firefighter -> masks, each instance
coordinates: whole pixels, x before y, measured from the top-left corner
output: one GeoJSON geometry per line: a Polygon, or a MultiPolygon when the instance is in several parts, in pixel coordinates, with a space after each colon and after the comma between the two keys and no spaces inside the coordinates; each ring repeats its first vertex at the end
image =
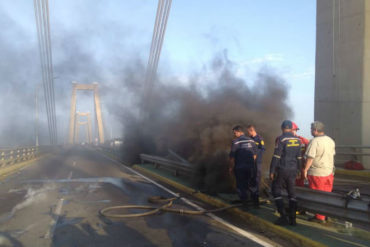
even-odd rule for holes
{"type": "Polygon", "coordinates": [[[254,203],[256,207],[259,207],[259,187],[261,178],[262,162],[262,157],[265,150],[264,140],[263,139],[256,131],[256,129],[254,125],[247,125],[247,130],[249,137],[253,139],[257,147],[256,169],[256,186],[257,186],[256,190],[257,190],[254,198],[253,199],[254,203]]]}
{"type": "Polygon", "coordinates": [[[230,154],[230,160],[229,171],[231,175],[234,170],[236,180],[237,190],[239,197],[245,207],[247,207],[248,192],[251,192],[252,198],[256,196],[255,159],[256,161],[257,148],[255,142],[249,137],[245,136],[243,129],[239,124],[232,129],[234,134],[235,138],[232,142],[230,154]]]}
{"type": "Polygon", "coordinates": [[[278,225],[296,225],[296,212],[297,204],[294,186],[296,178],[301,169],[301,162],[302,158],[301,153],[301,143],[299,138],[294,136],[292,130],[293,126],[291,120],[284,120],[281,127],[283,133],[277,139],[273,157],[270,166],[270,178],[272,181],[272,191],[277,209],[280,214],[279,219],[274,223],[278,225]],[[284,204],[281,192],[283,188],[287,189],[289,201],[289,222],[284,209],[284,204]]]}
{"type": "MultiPolygon", "coordinates": [[[[301,142],[301,150],[302,160],[302,164],[305,164],[304,156],[308,145],[309,144],[309,140],[303,137],[298,135],[297,132],[299,129],[299,128],[293,121],[292,124],[292,131],[293,135],[299,138],[301,142]]],[[[301,177],[297,178],[295,184],[296,182],[296,186],[304,187],[304,182],[305,180],[303,172],[304,168],[302,165],[301,172],[301,177]]]]}

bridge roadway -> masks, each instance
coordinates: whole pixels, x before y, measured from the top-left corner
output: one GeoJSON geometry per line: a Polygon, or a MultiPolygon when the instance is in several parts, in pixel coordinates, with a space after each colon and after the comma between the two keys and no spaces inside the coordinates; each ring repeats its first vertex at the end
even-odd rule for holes
{"type": "MultiPolygon", "coordinates": [[[[103,208],[108,206],[128,204],[147,204],[147,198],[152,195],[171,196],[169,193],[127,169],[95,151],[80,147],[61,149],[48,156],[5,178],[0,181],[0,246],[149,246],[258,246],[270,244],[277,246],[270,239],[248,230],[251,234],[259,239],[258,243],[229,229],[207,216],[195,216],[177,215],[168,213],[145,217],[125,219],[109,219],[99,216],[98,211],[103,208]]],[[[193,209],[181,203],[180,207],[186,209],[193,209]]],[[[199,202],[194,202],[200,205],[207,207],[199,202]]],[[[241,226],[245,230],[247,226],[241,226]]]]}

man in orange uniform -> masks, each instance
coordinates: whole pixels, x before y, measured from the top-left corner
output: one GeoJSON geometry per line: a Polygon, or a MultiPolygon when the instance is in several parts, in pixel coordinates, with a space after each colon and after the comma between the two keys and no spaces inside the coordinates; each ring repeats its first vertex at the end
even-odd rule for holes
{"type": "MultiPolygon", "coordinates": [[[[297,132],[299,129],[299,128],[296,123],[292,122],[292,131],[293,135],[299,138],[302,146],[301,147],[302,157],[304,157],[306,150],[307,147],[309,143],[309,140],[303,137],[298,135],[297,132]]],[[[301,177],[296,179],[296,186],[304,187],[304,175],[303,173],[304,167],[302,167],[301,176],[301,177]]],[[[303,164],[305,164],[305,160],[303,160],[303,164]]]]}

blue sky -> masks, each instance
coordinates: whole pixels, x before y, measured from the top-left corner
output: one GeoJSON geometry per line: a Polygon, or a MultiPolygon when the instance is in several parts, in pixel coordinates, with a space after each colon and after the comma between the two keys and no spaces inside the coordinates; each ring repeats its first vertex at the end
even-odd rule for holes
{"type": "Polygon", "coordinates": [[[287,0],[281,1],[264,0],[260,1],[174,1],[166,35],[164,56],[168,56],[171,61],[175,61],[180,65],[176,70],[180,73],[187,73],[192,70],[194,66],[200,66],[210,60],[214,53],[226,48],[230,59],[239,65],[240,74],[245,78],[250,78],[262,66],[267,66],[273,69],[286,80],[290,88],[289,100],[294,112],[294,119],[301,128],[302,135],[309,136],[309,125],[313,118],[314,96],[314,81],[316,22],[316,1],[301,1],[287,0]]]}
{"type": "MultiPolygon", "coordinates": [[[[313,120],[314,96],[315,39],[316,1],[312,0],[268,0],[234,0],[222,1],[218,0],[186,1],[173,0],[159,67],[159,72],[186,78],[194,72],[199,71],[214,58],[215,55],[227,49],[229,59],[235,63],[237,74],[247,81],[252,81],[257,71],[264,66],[269,68],[286,80],[289,90],[289,102],[294,112],[294,119],[301,128],[301,134],[309,138],[309,125],[313,120]]],[[[147,62],[157,5],[157,0],[109,0],[105,1],[95,0],[65,0],[63,1],[50,1],[51,29],[54,59],[55,63],[63,59],[66,54],[61,54],[60,46],[79,47],[92,56],[101,64],[107,65],[116,57],[128,62],[134,55],[147,62]]],[[[37,40],[33,7],[33,1],[0,1],[0,10],[13,20],[21,31],[22,35],[7,30],[13,42],[28,43],[29,49],[37,51],[37,40]]],[[[57,74],[56,84],[70,84],[71,78],[94,80],[96,78],[80,78],[76,75],[57,74]]],[[[110,70],[102,68],[103,73],[109,78],[110,70]]],[[[60,123],[66,128],[68,120],[64,120],[60,123]]],[[[113,128],[119,129],[118,125],[113,128]]]]}

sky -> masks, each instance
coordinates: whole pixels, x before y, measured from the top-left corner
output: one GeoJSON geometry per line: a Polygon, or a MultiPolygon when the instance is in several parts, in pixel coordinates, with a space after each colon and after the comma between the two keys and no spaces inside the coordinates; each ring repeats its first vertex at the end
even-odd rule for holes
{"type": "MultiPolygon", "coordinates": [[[[158,70],[159,76],[166,77],[176,77],[185,83],[195,73],[199,73],[217,54],[224,53],[234,65],[236,73],[251,84],[261,68],[268,68],[286,80],[286,85],[289,92],[289,101],[294,113],[293,120],[300,126],[302,136],[309,137],[309,125],[313,121],[315,64],[316,1],[312,0],[297,1],[293,0],[270,1],[234,0],[222,1],[218,0],[186,1],[173,0],[158,70]]],[[[124,64],[140,59],[145,64],[148,58],[157,5],[157,0],[109,0],[105,1],[93,0],[74,0],[54,1],[50,0],[51,37],[57,102],[57,116],[60,139],[64,140],[68,128],[71,85],[73,80],[83,83],[90,83],[97,81],[104,86],[115,85],[115,74],[124,73],[124,64]]],[[[0,51],[8,56],[0,59],[0,73],[3,79],[2,84],[8,86],[9,90],[0,94],[4,104],[13,93],[28,100],[29,111],[23,113],[32,119],[32,93],[41,79],[33,1],[0,1],[0,13],[4,17],[0,24],[4,33],[0,37],[1,45],[0,51]],[[13,66],[18,61],[24,62],[20,69],[13,66]],[[23,86],[15,88],[16,82],[23,86]],[[23,76],[18,75],[21,69],[23,76]]],[[[113,101],[125,101],[124,95],[109,96],[109,93],[103,91],[102,96],[104,121],[111,123],[106,126],[107,136],[120,136],[122,127],[108,107],[113,101]]],[[[81,94],[77,109],[81,111],[92,111],[92,103],[87,104],[88,94],[81,94]]],[[[13,110],[0,116],[0,122],[5,122],[16,117],[13,110]]],[[[0,123],[0,131],[6,131],[5,125],[0,123]]],[[[45,114],[41,108],[41,114],[45,114]]]]}

